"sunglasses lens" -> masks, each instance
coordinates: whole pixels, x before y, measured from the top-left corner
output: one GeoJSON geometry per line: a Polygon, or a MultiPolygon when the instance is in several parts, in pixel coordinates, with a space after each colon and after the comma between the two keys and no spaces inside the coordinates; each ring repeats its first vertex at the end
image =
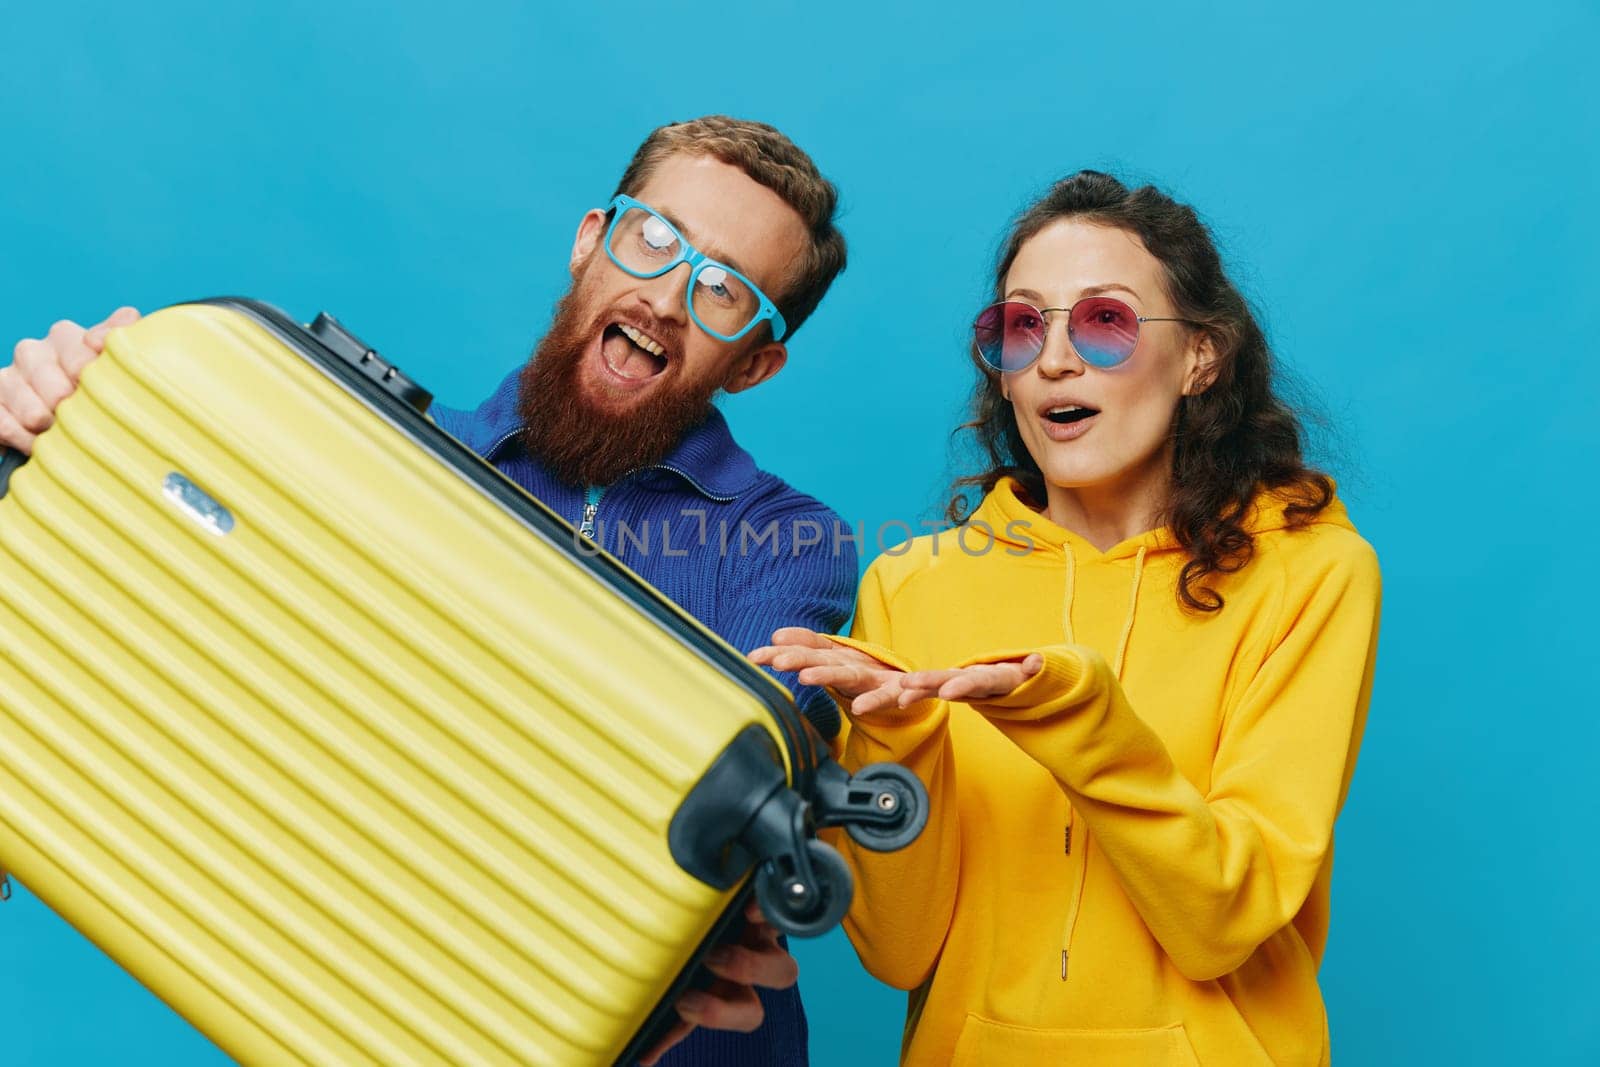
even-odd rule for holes
{"type": "Polygon", "coordinates": [[[1074,348],[1087,363],[1100,368],[1111,368],[1123,362],[1134,352],[1137,341],[1139,324],[1134,310],[1120,300],[1104,297],[1092,297],[1078,301],[1073,307],[1069,322],[1069,335],[1074,348]]]}
{"type": "Polygon", "coordinates": [[[1001,302],[984,309],[974,323],[974,341],[980,356],[994,369],[1005,372],[1020,370],[1030,365],[1044,347],[1045,321],[1037,309],[1019,302],[1001,302]]]}

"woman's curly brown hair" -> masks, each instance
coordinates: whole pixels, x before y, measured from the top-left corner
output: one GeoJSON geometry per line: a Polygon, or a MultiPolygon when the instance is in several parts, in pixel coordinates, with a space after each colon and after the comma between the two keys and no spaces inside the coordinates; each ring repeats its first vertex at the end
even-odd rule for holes
{"type": "MultiPolygon", "coordinates": [[[[1004,279],[1024,243],[1052,222],[1068,218],[1117,227],[1137,236],[1163,267],[1165,285],[1178,315],[1210,334],[1217,356],[1210,385],[1198,395],[1181,397],[1174,416],[1172,491],[1160,517],[1190,557],[1180,572],[1178,598],[1190,609],[1209,612],[1221,609],[1223,597],[1202,583],[1210,574],[1236,572],[1250,561],[1255,541],[1242,522],[1256,494],[1265,488],[1286,490],[1294,502],[1284,510],[1292,527],[1307,524],[1333,500],[1332,479],[1303,462],[1301,418],[1275,391],[1275,361],[1264,334],[1245,299],[1227,276],[1211,234],[1193,210],[1150,185],[1132,190],[1106,173],[1084,170],[1061,181],[1017,219],[1003,247],[995,273],[995,299],[1003,297],[1004,279]]],[[[1004,477],[1014,477],[1035,504],[1046,500],[1043,475],[1020,435],[1011,403],[1000,394],[997,374],[973,354],[980,377],[972,397],[972,416],[957,432],[970,430],[986,456],[987,470],[955,480],[947,515],[954,523],[964,522],[977,505],[967,490],[976,487],[986,494],[1004,477]]]]}

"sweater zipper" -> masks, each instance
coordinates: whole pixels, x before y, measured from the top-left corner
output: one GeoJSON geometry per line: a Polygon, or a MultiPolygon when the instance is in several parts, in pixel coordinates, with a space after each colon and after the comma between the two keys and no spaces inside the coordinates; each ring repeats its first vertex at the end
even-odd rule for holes
{"type": "MultiPolygon", "coordinates": [[[[578,532],[583,536],[593,540],[596,527],[596,517],[601,500],[608,488],[604,486],[588,486],[585,491],[583,508],[578,532]]],[[[645,470],[665,470],[679,475],[701,492],[712,499],[721,502],[727,502],[733,500],[735,496],[712,493],[704,488],[683,469],[666,464],[656,464],[649,467],[636,468],[625,473],[618,481],[645,470]]]]}
{"type": "MultiPolygon", "coordinates": [[[[606,487],[600,486],[591,486],[585,489],[585,500],[579,532],[592,539],[594,518],[606,487]]],[[[696,489],[711,498],[720,502],[732,501],[736,496],[713,493],[705,488],[686,471],[678,467],[663,463],[654,465],[650,468],[637,468],[626,473],[623,478],[644,469],[660,469],[677,474],[694,485],[696,489]]],[[[503,445],[523,430],[520,426],[506,432],[496,439],[482,455],[486,462],[503,445]]]]}
{"type": "Polygon", "coordinates": [[[714,493],[704,487],[692,476],[685,470],[665,463],[653,465],[650,469],[662,470],[677,474],[682,477],[704,495],[719,502],[725,503],[734,500],[736,496],[714,493]]]}
{"type": "Polygon", "coordinates": [[[490,457],[509,440],[521,432],[522,427],[517,427],[503,434],[490,445],[489,448],[482,453],[482,458],[487,462],[491,462],[490,457]]]}
{"type": "Polygon", "coordinates": [[[594,541],[596,518],[599,505],[606,488],[602,486],[588,486],[585,491],[583,509],[579,529],[580,535],[594,541]]]}

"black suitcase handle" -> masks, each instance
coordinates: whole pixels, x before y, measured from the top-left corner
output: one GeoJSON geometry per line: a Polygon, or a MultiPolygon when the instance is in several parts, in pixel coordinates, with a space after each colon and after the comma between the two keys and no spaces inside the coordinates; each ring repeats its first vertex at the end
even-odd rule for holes
{"type": "Polygon", "coordinates": [[[0,499],[6,495],[10,479],[13,473],[27,462],[29,458],[28,454],[0,446],[0,499]]]}
{"type": "Polygon", "coordinates": [[[425,414],[432,401],[431,393],[423,388],[381,357],[378,353],[326,312],[322,312],[304,329],[330,351],[419,413],[425,414]]]}

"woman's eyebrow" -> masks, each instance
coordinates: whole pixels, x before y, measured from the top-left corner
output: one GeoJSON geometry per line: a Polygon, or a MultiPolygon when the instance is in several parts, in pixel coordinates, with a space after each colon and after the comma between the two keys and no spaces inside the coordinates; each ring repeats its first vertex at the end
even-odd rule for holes
{"type": "Polygon", "coordinates": [[[1114,290],[1120,290],[1142,300],[1142,298],[1138,292],[1129,286],[1118,283],[1107,283],[1086,288],[1081,291],[1080,296],[1090,296],[1097,295],[1114,290]]]}
{"type": "MultiPolygon", "coordinates": [[[[1119,290],[1127,293],[1142,301],[1141,295],[1131,287],[1120,283],[1107,283],[1083,288],[1079,294],[1080,298],[1098,295],[1115,290],[1119,290]]],[[[1015,296],[1023,297],[1042,304],[1046,298],[1035,290],[1024,288],[1017,288],[1009,291],[1006,295],[1008,299],[1015,296]]]]}

